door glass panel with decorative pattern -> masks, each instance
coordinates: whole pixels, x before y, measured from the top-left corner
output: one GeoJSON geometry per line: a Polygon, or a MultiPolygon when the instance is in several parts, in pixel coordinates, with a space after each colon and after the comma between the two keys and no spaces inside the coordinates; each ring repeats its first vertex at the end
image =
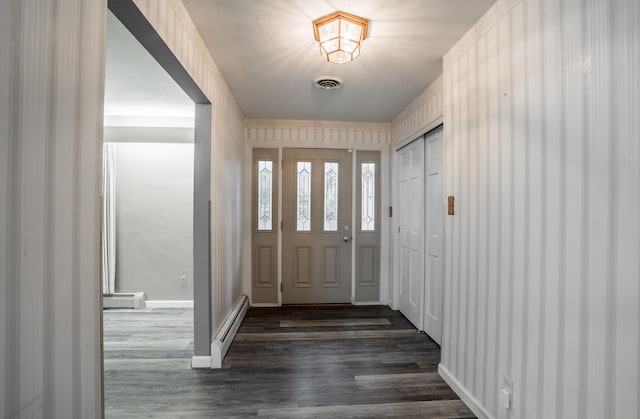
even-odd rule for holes
{"type": "Polygon", "coordinates": [[[361,164],[362,178],[362,198],[361,227],[361,231],[375,231],[375,226],[376,216],[375,212],[376,204],[376,198],[375,194],[376,188],[376,162],[365,162],[361,164]]]}
{"type": "Polygon", "coordinates": [[[339,197],[338,188],[339,163],[335,162],[324,162],[324,231],[338,231],[338,201],[339,197]]]}
{"type": "Polygon", "coordinates": [[[272,180],[273,176],[273,161],[267,160],[258,160],[258,230],[263,231],[269,231],[273,229],[273,212],[272,210],[273,184],[272,180]]]}
{"type": "Polygon", "coordinates": [[[297,211],[296,215],[297,225],[297,231],[311,231],[311,178],[312,174],[311,170],[312,164],[308,161],[298,161],[296,165],[297,169],[297,211]]]}

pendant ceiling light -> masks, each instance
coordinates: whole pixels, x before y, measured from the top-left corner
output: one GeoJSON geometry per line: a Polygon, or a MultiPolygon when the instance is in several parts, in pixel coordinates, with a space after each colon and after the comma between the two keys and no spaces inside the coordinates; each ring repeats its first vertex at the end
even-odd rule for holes
{"type": "Polygon", "coordinates": [[[367,36],[367,32],[368,20],[342,11],[339,11],[318,19],[313,22],[315,38],[319,43],[322,57],[330,62],[340,64],[349,62],[355,60],[360,54],[361,43],[367,36]]]}

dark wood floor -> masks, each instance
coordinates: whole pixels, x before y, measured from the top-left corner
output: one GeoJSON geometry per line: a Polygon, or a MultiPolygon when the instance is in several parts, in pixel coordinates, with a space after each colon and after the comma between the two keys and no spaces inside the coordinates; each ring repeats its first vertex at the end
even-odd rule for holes
{"type": "Polygon", "coordinates": [[[440,355],[438,346],[424,334],[418,333],[401,314],[383,306],[250,308],[220,370],[190,370],[189,365],[193,347],[192,309],[158,309],[106,311],[104,317],[105,353],[105,408],[107,418],[161,417],[166,418],[231,418],[250,417],[279,418],[364,418],[387,417],[416,418],[475,418],[436,372],[440,355]]]}

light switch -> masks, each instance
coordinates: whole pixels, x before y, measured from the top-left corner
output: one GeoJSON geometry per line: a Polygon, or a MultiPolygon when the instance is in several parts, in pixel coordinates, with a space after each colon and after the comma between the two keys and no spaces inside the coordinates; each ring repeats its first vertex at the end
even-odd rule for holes
{"type": "Polygon", "coordinates": [[[453,215],[455,214],[454,203],[454,196],[448,196],[448,215],[453,215]]]}

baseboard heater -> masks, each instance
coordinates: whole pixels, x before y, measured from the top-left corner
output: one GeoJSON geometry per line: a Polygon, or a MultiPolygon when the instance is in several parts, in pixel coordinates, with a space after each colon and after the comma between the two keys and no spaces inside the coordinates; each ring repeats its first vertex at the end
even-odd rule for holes
{"type": "Polygon", "coordinates": [[[103,294],[103,308],[108,309],[108,308],[115,309],[141,309],[145,308],[145,302],[146,298],[144,292],[138,292],[134,293],[123,293],[103,294]]]}
{"type": "Polygon", "coordinates": [[[211,368],[222,368],[222,361],[228,350],[244,318],[249,306],[249,300],[246,295],[242,295],[235,304],[233,309],[220,330],[214,339],[211,345],[211,368]]]}

